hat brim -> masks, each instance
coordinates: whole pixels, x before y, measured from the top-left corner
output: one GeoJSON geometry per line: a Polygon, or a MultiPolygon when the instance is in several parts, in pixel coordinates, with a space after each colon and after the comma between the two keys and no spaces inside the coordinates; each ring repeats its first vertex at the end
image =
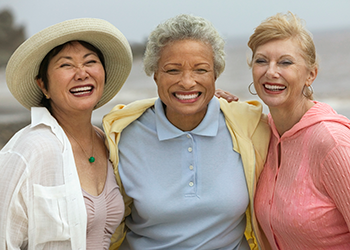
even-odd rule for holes
{"type": "Polygon", "coordinates": [[[35,79],[38,74],[40,64],[48,52],[57,46],[65,43],[69,41],[80,40],[85,41],[100,49],[104,56],[105,60],[105,70],[107,75],[107,79],[102,97],[95,107],[96,109],[102,106],[112,99],[119,91],[125,82],[129,75],[132,67],[132,52],[129,43],[125,37],[115,26],[104,20],[93,18],[82,18],[64,21],[49,27],[39,32],[31,37],[18,47],[9,60],[6,69],[6,81],[9,89],[13,95],[22,105],[28,109],[39,106],[43,95],[41,90],[36,83],[35,79]]]}

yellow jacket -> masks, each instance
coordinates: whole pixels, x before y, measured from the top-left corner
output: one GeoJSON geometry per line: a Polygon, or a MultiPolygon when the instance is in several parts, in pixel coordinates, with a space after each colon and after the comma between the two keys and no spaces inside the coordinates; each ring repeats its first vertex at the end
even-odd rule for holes
{"type": "MultiPolygon", "coordinates": [[[[225,116],[227,126],[231,134],[235,151],[241,154],[249,195],[250,202],[246,212],[247,221],[245,234],[251,249],[259,249],[257,241],[257,237],[260,241],[266,241],[259,229],[254,212],[254,195],[257,181],[263,167],[266,158],[270,136],[270,129],[268,124],[266,115],[262,114],[262,105],[257,101],[227,103],[225,100],[219,99],[220,103],[220,107],[225,116]]],[[[113,108],[111,112],[104,117],[103,124],[107,139],[110,153],[110,159],[113,164],[117,182],[124,199],[125,205],[125,210],[124,219],[118,227],[112,238],[110,250],[118,249],[126,235],[127,229],[125,225],[125,219],[131,212],[132,199],[126,195],[118,171],[118,145],[121,131],[135,120],[139,118],[146,110],[154,105],[156,98],[153,98],[134,102],[128,105],[118,105],[113,108]]]]}

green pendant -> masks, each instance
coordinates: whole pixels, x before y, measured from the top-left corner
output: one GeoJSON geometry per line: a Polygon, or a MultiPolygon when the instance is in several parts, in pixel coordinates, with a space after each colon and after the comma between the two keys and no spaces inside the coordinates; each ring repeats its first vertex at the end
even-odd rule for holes
{"type": "Polygon", "coordinates": [[[92,163],[96,160],[95,159],[94,157],[90,157],[89,160],[90,163],[92,163]]]}

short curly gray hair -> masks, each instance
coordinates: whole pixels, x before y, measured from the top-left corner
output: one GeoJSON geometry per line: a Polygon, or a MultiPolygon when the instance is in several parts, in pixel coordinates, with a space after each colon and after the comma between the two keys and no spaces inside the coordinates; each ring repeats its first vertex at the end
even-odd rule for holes
{"type": "Polygon", "coordinates": [[[169,43],[178,40],[192,40],[201,41],[211,46],[213,50],[214,60],[214,66],[215,76],[217,77],[224,71],[225,65],[225,54],[224,49],[225,41],[211,23],[206,19],[188,14],[181,14],[165,21],[157,26],[153,32],[149,36],[143,60],[144,68],[147,75],[150,76],[157,71],[159,62],[161,49],[169,43]]]}

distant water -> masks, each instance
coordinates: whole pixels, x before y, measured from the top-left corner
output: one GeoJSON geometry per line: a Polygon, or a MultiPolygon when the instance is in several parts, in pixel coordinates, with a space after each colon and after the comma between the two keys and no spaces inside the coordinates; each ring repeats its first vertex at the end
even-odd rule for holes
{"type": "MultiPolygon", "coordinates": [[[[337,112],[350,118],[350,29],[329,32],[315,33],[314,39],[318,54],[320,67],[318,76],[313,85],[315,99],[330,104],[337,112]]],[[[227,41],[226,48],[227,59],[226,68],[223,74],[217,79],[217,87],[229,91],[237,96],[242,100],[250,100],[254,99],[259,100],[257,96],[250,95],[247,88],[252,81],[251,72],[247,65],[247,59],[251,53],[246,45],[247,39],[233,40],[227,41]]],[[[93,121],[96,125],[100,125],[103,115],[110,111],[114,105],[121,103],[126,104],[139,99],[154,97],[157,95],[156,86],[151,77],[147,77],[142,69],[142,63],[140,59],[135,59],[132,71],[126,83],[116,97],[106,105],[94,112],[93,121]]],[[[0,69],[0,123],[11,121],[29,120],[29,111],[22,107],[12,96],[8,90],[5,81],[4,69],[0,69]]],[[[268,110],[264,105],[264,110],[267,114],[268,110]]]]}
{"type": "MultiPolygon", "coordinates": [[[[350,118],[350,33],[350,29],[329,32],[315,33],[314,40],[317,52],[320,67],[317,77],[313,84],[314,94],[315,100],[327,103],[333,107],[337,112],[350,118]]],[[[217,86],[233,93],[239,96],[241,100],[254,99],[260,100],[257,96],[250,95],[247,88],[252,81],[251,71],[247,65],[247,58],[251,56],[250,51],[246,44],[248,40],[231,41],[227,45],[227,63],[225,71],[219,78],[217,82],[217,86]]],[[[265,106],[265,112],[269,111],[265,106]]]]}

